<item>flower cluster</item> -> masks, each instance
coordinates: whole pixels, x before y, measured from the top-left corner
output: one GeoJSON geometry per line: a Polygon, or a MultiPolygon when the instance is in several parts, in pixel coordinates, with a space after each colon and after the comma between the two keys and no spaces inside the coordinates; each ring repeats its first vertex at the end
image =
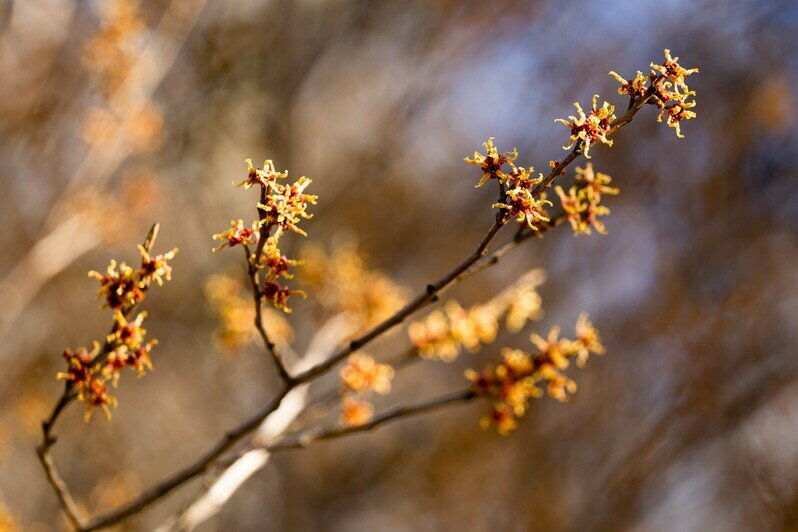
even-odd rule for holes
{"type": "Polygon", "coordinates": [[[477,350],[480,346],[493,343],[501,326],[500,321],[504,317],[506,326],[512,332],[517,332],[530,320],[537,320],[542,317],[541,300],[536,288],[543,282],[544,276],[540,270],[532,270],[507,289],[483,305],[477,305],[465,310],[455,301],[450,301],[441,309],[434,310],[421,321],[411,323],[408,329],[410,341],[422,357],[450,362],[457,358],[462,348],[472,351],[477,350]]]}
{"type": "Polygon", "coordinates": [[[110,308],[116,310],[134,306],[142,301],[144,297],[144,293],[152,282],[162,285],[164,279],[171,279],[171,262],[179,250],[175,248],[168,252],[160,255],[152,256],[143,246],[139,246],[142,259],[140,267],[135,270],[124,262],[118,263],[112,259],[104,275],[94,270],[87,275],[100,281],[100,288],[98,292],[98,299],[103,299],[102,308],[110,308]]]}
{"type": "Polygon", "coordinates": [[[391,387],[391,381],[394,375],[394,370],[390,365],[377,363],[373,358],[365,354],[359,353],[355,353],[349,357],[347,363],[340,371],[341,380],[346,389],[353,391],[361,395],[373,392],[383,395],[390,393],[391,387]]]}
{"type": "Polygon", "coordinates": [[[669,48],[664,50],[665,62],[661,65],[651,63],[651,68],[665,77],[673,84],[674,89],[685,94],[691,92],[685,82],[685,77],[699,72],[699,68],[686,69],[678,64],[678,57],[672,58],[669,48]]]}
{"type": "Polygon", "coordinates": [[[330,314],[345,314],[352,321],[355,334],[372,327],[390,316],[407,302],[408,290],[396,282],[387,273],[370,267],[366,255],[360,251],[353,242],[341,242],[329,254],[319,244],[308,244],[299,251],[304,263],[300,273],[304,285],[311,287],[325,311],[330,314]]]}
{"type": "Polygon", "coordinates": [[[589,153],[590,147],[598,142],[611,146],[614,142],[606,138],[611,126],[616,117],[614,113],[615,107],[605,101],[602,106],[598,108],[598,96],[596,93],[592,99],[592,105],[587,115],[578,102],[573,103],[578,116],[569,115],[569,120],[561,119],[556,119],[555,122],[561,123],[570,128],[569,144],[562,148],[566,150],[573,148],[575,144],[579,143],[586,158],[590,158],[589,153]]]}
{"type": "Polygon", "coordinates": [[[491,137],[483,144],[485,148],[485,154],[475,151],[473,157],[464,159],[466,163],[480,167],[483,173],[477,187],[481,186],[490,179],[494,179],[501,185],[503,197],[493,207],[505,210],[511,217],[515,217],[520,222],[526,222],[531,229],[539,231],[540,224],[550,221],[548,214],[544,208],[552,203],[547,201],[545,193],[539,194],[534,191],[536,185],[542,182],[543,178],[542,174],[537,177],[533,177],[534,167],[526,168],[513,164],[519,155],[516,148],[509,152],[500,153],[493,143],[495,138],[491,137]]]}
{"type": "Polygon", "coordinates": [[[644,96],[648,88],[647,85],[649,78],[640,71],[638,71],[633,79],[629,80],[622,77],[615,71],[611,71],[609,75],[615,78],[621,85],[618,89],[618,94],[625,95],[635,98],[639,98],[644,96]]]}
{"type": "Polygon", "coordinates": [[[343,426],[350,427],[360,426],[368,422],[372,419],[374,411],[373,405],[368,401],[351,394],[343,395],[341,407],[341,413],[339,421],[343,426]]]}
{"type": "Polygon", "coordinates": [[[214,251],[218,251],[226,247],[244,246],[249,255],[251,246],[256,246],[255,252],[249,256],[250,267],[255,271],[263,272],[264,279],[259,285],[261,297],[283,312],[290,313],[291,309],[288,305],[289,297],[293,295],[306,295],[303,291],[291,289],[280,284],[280,279],[289,279],[293,277],[289,269],[300,262],[286,258],[279,248],[279,240],[287,230],[306,236],[306,232],[297,226],[302,219],[309,219],[313,216],[307,212],[308,205],[316,203],[317,197],[303,192],[311,183],[310,179],[302,177],[292,184],[279,182],[288,177],[288,171],[278,172],[271,160],[266,160],[261,168],[255,168],[251,160],[247,158],[247,177],[236,186],[248,189],[256,185],[260,187],[260,200],[257,206],[259,218],[246,226],[243,220],[232,220],[227,231],[214,235],[213,239],[223,241],[214,251]]]}
{"type": "Polygon", "coordinates": [[[122,372],[126,367],[134,370],[138,376],[144,375],[147,369],[152,370],[150,355],[152,348],[158,343],[155,339],[146,341],[146,330],[141,326],[147,312],[140,312],[134,321],[129,321],[122,312],[117,310],[114,314],[114,325],[103,346],[95,341],[94,348],[90,353],[86,348],[81,348],[74,352],[67,348],[63,355],[68,365],[68,370],[57,374],[58,379],[67,381],[76,392],[78,400],[87,403],[86,420],[90,419],[94,408],[100,408],[108,419],[110,415],[110,406],[116,406],[116,399],[109,393],[107,382],[110,381],[113,386],[117,386],[122,372]]]}
{"type": "Polygon", "coordinates": [[[575,234],[591,234],[591,228],[602,234],[606,234],[606,228],[598,217],[610,214],[610,210],[606,206],[600,205],[602,194],[616,195],[620,192],[617,188],[609,186],[611,179],[609,175],[594,171],[591,162],[584,167],[576,169],[575,183],[567,193],[558,185],[555,190],[560,199],[561,205],[568,220],[572,227],[575,234]]]}
{"type": "MultiPolygon", "coordinates": [[[[254,327],[255,311],[252,306],[252,300],[242,296],[244,291],[241,281],[226,275],[212,275],[205,282],[204,291],[211,308],[219,320],[219,325],[213,335],[214,344],[225,353],[231,353],[253,341],[256,337],[256,332],[254,327]]],[[[287,345],[293,337],[293,329],[280,313],[272,309],[264,309],[264,322],[270,337],[278,346],[287,345]]]]}
{"type": "Polygon", "coordinates": [[[612,70],[611,74],[621,85],[617,92],[621,94],[628,94],[635,98],[644,97],[649,90],[647,83],[651,82],[649,103],[661,109],[656,121],[661,122],[664,117],[666,124],[675,130],[677,137],[683,138],[680,128],[680,121],[695,118],[696,114],[692,109],[696,104],[695,100],[687,101],[696,95],[695,91],[690,90],[685,81],[686,77],[699,72],[698,68],[687,69],[678,64],[678,59],[671,56],[670,50],[664,49],[665,61],[661,64],[650,63],[651,71],[649,75],[645,77],[639,70],[633,80],[627,80],[612,70]]]}
{"type": "Polygon", "coordinates": [[[366,399],[373,392],[386,396],[391,390],[391,382],[395,373],[393,367],[387,364],[378,363],[370,356],[360,353],[356,353],[350,356],[346,364],[340,371],[342,390],[342,410],[340,421],[344,426],[353,426],[360,425],[370,420],[373,410],[371,403],[366,399]]]}
{"type": "Polygon", "coordinates": [[[290,230],[306,236],[306,233],[297,226],[301,219],[309,219],[313,216],[307,212],[307,205],[316,203],[317,196],[305,194],[304,191],[313,181],[305,177],[300,177],[294,184],[283,184],[278,181],[287,178],[288,171],[278,172],[271,160],[266,160],[261,168],[255,168],[250,159],[247,159],[248,172],[245,180],[237,185],[246,189],[258,184],[261,188],[261,201],[258,205],[260,216],[259,225],[267,224],[278,228],[283,231],[290,230]]]}
{"type": "Polygon", "coordinates": [[[373,391],[384,396],[391,391],[391,381],[394,375],[394,370],[390,365],[377,363],[374,359],[367,355],[359,353],[351,355],[347,363],[340,371],[340,375],[342,387],[342,409],[340,419],[341,424],[345,426],[357,426],[367,422],[371,419],[373,412],[373,406],[367,398],[373,391]]]}
{"type": "Polygon", "coordinates": [[[117,402],[115,398],[109,394],[102,370],[94,364],[95,358],[100,354],[101,348],[99,344],[95,342],[94,349],[90,351],[83,347],[74,352],[68,348],[64,350],[63,356],[67,363],[67,371],[57,373],[57,379],[66,381],[76,391],[78,400],[87,403],[87,409],[84,419],[89,420],[94,408],[100,408],[108,419],[110,416],[110,407],[116,406],[117,402]]]}
{"type": "Polygon", "coordinates": [[[493,401],[492,413],[481,421],[483,428],[495,423],[500,434],[506,435],[517,427],[516,420],[525,414],[530,399],[542,397],[543,393],[538,383],[545,384],[548,395],[564,403],[577,389],[575,382],[562,373],[570,366],[570,359],[576,357],[578,365],[582,366],[590,353],[603,354],[604,350],[597,332],[585,313],[578,317],[576,328],[576,339],[559,338],[559,327],[552,327],[546,339],[534,334],[529,338],[537,350],[532,354],[519,349],[502,349],[502,362],[495,366],[490,366],[480,373],[470,369],[465,372],[477,394],[488,397],[493,401]]]}
{"type": "MultiPolygon", "coordinates": [[[[504,202],[498,202],[493,205],[494,208],[506,209],[511,217],[516,217],[518,222],[524,222],[532,229],[537,232],[540,231],[541,223],[546,223],[551,221],[545,207],[553,204],[547,200],[546,193],[543,193],[535,197],[532,186],[542,181],[542,177],[517,181],[517,184],[508,190],[504,202]]],[[[522,169],[526,174],[526,170],[522,169]]]]}
{"type": "Polygon", "coordinates": [[[479,167],[482,171],[483,175],[476,187],[480,187],[490,179],[494,179],[500,182],[504,182],[507,178],[507,174],[504,169],[504,165],[512,165],[519,155],[516,147],[511,151],[500,153],[494,145],[494,137],[490,137],[483,144],[485,150],[485,154],[475,151],[472,158],[464,158],[465,162],[479,167]]]}
{"type": "Polygon", "coordinates": [[[231,220],[229,229],[223,232],[213,235],[212,239],[222,241],[220,245],[213,249],[214,253],[226,247],[233,247],[237,245],[253,245],[258,243],[260,227],[260,222],[256,221],[252,224],[251,228],[244,225],[242,218],[237,220],[231,220]]]}
{"type": "Polygon", "coordinates": [[[108,382],[117,387],[123,369],[130,368],[139,376],[152,369],[150,354],[158,340],[146,340],[147,331],[141,326],[147,312],[141,312],[132,320],[128,319],[134,308],[144,299],[145,293],[152,282],[162,285],[165,280],[171,280],[171,262],[177,252],[176,248],[164,254],[152,256],[145,246],[139,246],[142,259],[140,268],[134,269],[123,262],[112,261],[104,274],[93,271],[88,274],[100,282],[99,298],[103,300],[102,308],[112,308],[114,324],[103,345],[95,341],[92,351],[82,347],[74,351],[68,348],[62,353],[67,363],[67,371],[57,373],[57,379],[67,381],[68,385],[75,393],[78,400],[87,403],[85,419],[89,420],[94,408],[100,408],[106,417],[110,417],[110,407],[116,406],[116,399],[109,393],[108,382]]]}

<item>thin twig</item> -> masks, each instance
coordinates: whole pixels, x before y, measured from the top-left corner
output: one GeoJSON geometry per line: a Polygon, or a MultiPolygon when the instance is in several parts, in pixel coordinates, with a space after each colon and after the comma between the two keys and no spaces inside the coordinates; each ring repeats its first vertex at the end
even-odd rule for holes
{"type": "Polygon", "coordinates": [[[529,229],[525,223],[519,223],[519,231],[509,240],[497,248],[483,259],[460,275],[457,282],[461,282],[499,263],[502,257],[528,240],[532,238],[538,238],[549,231],[562,224],[568,217],[562,212],[551,218],[550,222],[537,225],[537,231],[529,229]]]}
{"type": "MultiPolygon", "coordinates": [[[[313,443],[341,438],[352,434],[374,430],[383,425],[398,420],[434,411],[452,405],[470,401],[478,397],[477,393],[471,389],[466,389],[414,405],[397,407],[387,411],[373,418],[370,422],[356,426],[331,428],[323,431],[310,434],[303,434],[281,442],[261,447],[268,452],[275,452],[305,448],[313,443]]],[[[218,462],[219,466],[226,466],[235,461],[239,455],[234,455],[218,462]]]]}
{"type": "Polygon", "coordinates": [[[418,310],[437,300],[440,291],[455,281],[459,275],[465,271],[486,254],[488,246],[501,229],[506,223],[506,218],[499,219],[497,218],[487,233],[473,252],[454,268],[435,282],[429,284],[406,305],[390,317],[384,320],[368,331],[331,355],[326,361],[319,364],[302,373],[294,379],[298,382],[305,382],[325,373],[345,358],[389,330],[403,322],[406,318],[418,310]]]}
{"type": "MultiPolygon", "coordinates": [[[[259,272],[255,265],[259,259],[262,249],[261,243],[267,238],[261,235],[255,254],[254,258],[248,246],[244,245],[244,251],[246,256],[248,277],[252,288],[252,294],[255,312],[254,324],[266,349],[271,356],[281,378],[287,384],[291,383],[292,379],[287,369],[283,358],[274,342],[269,336],[264,325],[262,305],[263,295],[259,280],[259,272]]],[[[260,232],[263,233],[263,227],[260,232]]],[[[266,233],[268,236],[268,229],[266,233]]]]}
{"type": "Polygon", "coordinates": [[[60,475],[49,452],[50,447],[55,443],[54,439],[49,443],[46,442],[37,448],[37,455],[44,468],[47,479],[50,484],[53,488],[57,496],[67,518],[75,530],[84,530],[81,519],[79,516],[80,512],[78,507],[71,495],[70,490],[60,475]]]}
{"type": "Polygon", "coordinates": [[[87,523],[84,530],[89,531],[111,526],[120,522],[128,517],[137,513],[163,497],[178,487],[208,470],[224,453],[232,448],[241,438],[255,430],[266,417],[277,409],[288,392],[289,388],[284,388],[275,398],[247,421],[230,431],[210,450],[205,453],[196,461],[149,488],[127,503],[116,509],[96,517],[87,523]]]}

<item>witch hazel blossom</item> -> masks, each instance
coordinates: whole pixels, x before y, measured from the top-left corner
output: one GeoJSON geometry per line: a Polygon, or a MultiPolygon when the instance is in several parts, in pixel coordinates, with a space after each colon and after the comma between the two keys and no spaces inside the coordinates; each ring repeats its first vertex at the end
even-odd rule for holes
{"type": "Polygon", "coordinates": [[[578,142],[583,148],[583,152],[586,158],[590,158],[590,147],[600,142],[609,146],[613,146],[613,141],[607,138],[612,124],[616,118],[614,106],[605,101],[602,106],[598,108],[598,93],[592,97],[592,105],[586,114],[578,102],[573,104],[577,112],[576,116],[570,115],[568,120],[556,118],[555,122],[563,124],[570,129],[569,143],[562,148],[570,151],[578,142]]]}
{"type": "Polygon", "coordinates": [[[142,325],[147,315],[146,311],[139,312],[135,318],[131,319],[135,309],[145,298],[147,292],[153,283],[160,286],[171,279],[173,260],[178,251],[177,247],[163,254],[152,254],[150,248],[157,232],[157,224],[153,228],[145,246],[138,246],[141,257],[140,267],[135,269],[124,262],[111,261],[104,274],[92,270],[88,275],[100,283],[98,298],[102,300],[101,308],[112,310],[113,327],[102,343],[94,341],[92,349],[80,348],[74,351],[68,348],[62,354],[67,363],[67,371],[57,373],[56,378],[67,382],[67,392],[79,401],[88,405],[84,418],[87,422],[95,409],[100,409],[107,419],[111,417],[111,408],[117,406],[117,400],[110,392],[109,386],[117,387],[124,369],[131,369],[139,378],[152,369],[151,353],[158,340],[147,338],[147,332],[142,325]]]}
{"type": "Polygon", "coordinates": [[[260,189],[260,199],[255,205],[259,218],[246,225],[242,219],[231,221],[231,228],[212,237],[223,242],[213,250],[218,251],[226,247],[245,246],[248,254],[255,248],[248,259],[254,281],[261,300],[268,302],[275,308],[290,314],[289,297],[296,295],[307,297],[304,291],[290,288],[284,285],[280,279],[293,279],[292,267],[299,265],[301,261],[290,259],[280,250],[280,240],[288,231],[307,236],[306,232],[298,226],[302,221],[313,217],[306,209],[317,202],[317,197],[304,192],[313,181],[303,176],[293,183],[281,182],[288,178],[288,171],[278,172],[272,160],[266,160],[261,168],[254,168],[251,159],[247,159],[247,177],[236,186],[246,190],[256,186],[260,189]]]}
{"type": "Polygon", "coordinates": [[[586,314],[581,314],[577,321],[575,339],[561,338],[559,326],[552,327],[545,338],[535,334],[530,335],[530,341],[535,348],[534,352],[505,347],[502,351],[502,362],[494,366],[489,366],[480,372],[470,369],[466,371],[466,377],[471,381],[473,390],[479,395],[490,398],[493,404],[492,413],[481,421],[484,429],[494,423],[501,434],[507,434],[516,428],[518,418],[523,417],[528,408],[530,399],[543,397],[543,391],[539,385],[544,385],[549,396],[561,402],[567,402],[570,396],[577,391],[577,384],[563,373],[569,367],[571,359],[576,358],[578,366],[583,367],[590,354],[603,354],[605,350],[598,334],[586,314]]]}
{"type": "MultiPolygon", "coordinates": [[[[477,153],[467,163],[480,167],[483,173],[479,185],[493,178],[506,188],[500,188],[501,198],[494,205],[527,226],[535,235],[547,230],[561,220],[568,221],[575,235],[607,232],[602,219],[611,212],[602,202],[604,197],[620,194],[609,175],[596,171],[591,163],[576,169],[572,186],[554,186],[560,212],[553,214],[545,207],[554,207],[546,198],[546,191],[555,179],[566,174],[566,166],[580,154],[590,159],[590,149],[597,144],[613,145],[610,135],[646,104],[659,108],[658,122],[663,121],[682,139],[680,122],[695,118],[695,92],[688,87],[686,78],[698,72],[698,68],[684,68],[666,48],[663,64],[652,63],[648,76],[639,71],[629,80],[612,70],[610,74],[620,85],[617,92],[630,98],[627,115],[618,119],[615,106],[605,101],[599,106],[599,95],[593,96],[590,108],[585,111],[579,103],[573,103],[577,114],[555,121],[569,128],[569,141],[562,149],[573,151],[566,159],[550,161],[551,174],[532,179],[530,171],[515,166],[517,150],[500,155],[491,138],[485,143],[486,153],[477,153]]],[[[491,414],[482,420],[483,427],[494,423],[500,433],[506,434],[516,428],[518,418],[524,415],[530,398],[540,397],[543,393],[538,385],[544,385],[549,395],[563,402],[576,391],[576,383],[564,374],[573,358],[581,368],[591,354],[603,354],[605,350],[598,333],[585,313],[577,319],[575,339],[561,338],[559,328],[554,326],[545,338],[535,334],[529,337],[536,350],[532,352],[507,348],[502,351],[503,362],[479,372],[470,370],[466,373],[476,394],[490,398],[494,404],[491,414]]],[[[452,338],[443,315],[430,314],[425,327],[414,324],[416,342],[420,349],[431,350],[436,344],[443,353],[456,353],[457,343],[452,338]]]]}

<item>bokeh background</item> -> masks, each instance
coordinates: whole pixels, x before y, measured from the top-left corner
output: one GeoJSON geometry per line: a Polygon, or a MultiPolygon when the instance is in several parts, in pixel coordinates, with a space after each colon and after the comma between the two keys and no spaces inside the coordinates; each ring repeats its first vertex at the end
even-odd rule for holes
{"type": "MultiPolygon", "coordinates": [[[[62,390],[54,377],[63,347],[86,345],[108,329],[108,314],[98,309],[89,269],[103,269],[111,257],[136,261],[135,247],[155,219],[163,225],[157,248],[180,247],[173,282],[149,295],[149,331],[159,339],[152,376],[123,381],[112,421],[81,422],[82,408],[72,408],[61,421],[55,456],[81,504],[90,511],[110,508],[203,452],[223,431],[246,418],[279,386],[269,360],[255,345],[227,353],[212,339],[218,322],[202,288],[211,273],[243,274],[238,253],[212,254],[210,235],[224,229],[230,218],[252,218],[254,197],[229,185],[244,177],[244,158],[274,159],[278,167],[313,178],[319,203],[305,229],[328,250],[355,243],[372,265],[413,291],[438,276],[471,250],[491,222],[492,191],[473,188],[478,172],[461,161],[491,135],[503,147],[519,146],[521,163],[546,168],[568,136],[554,121],[597,92],[622,106],[609,70],[631,75],[670,48],[685,66],[702,68],[689,84],[698,92],[698,119],[684,123],[681,141],[647,109],[617,135],[614,148],[595,148],[595,168],[612,175],[622,194],[609,200],[608,236],[575,237],[564,227],[513,252],[500,264],[449,293],[464,304],[480,303],[532,267],[545,268],[544,320],[450,364],[427,362],[401,370],[385,406],[463,387],[463,369],[496,359],[500,345],[526,346],[528,333],[558,323],[569,328],[580,311],[589,311],[609,350],[572,375],[581,387],[569,404],[537,400],[512,436],[479,429],[487,404],[460,406],[358,436],[275,456],[200,530],[777,530],[798,528],[798,202],[796,194],[796,109],[798,4],[794,2],[699,0],[665,2],[234,0],[146,1],[133,13],[120,1],[2,0],[0,11],[0,374],[0,497],[5,521],[26,530],[66,526],[35,457],[40,422],[62,390]]],[[[201,488],[195,482],[122,528],[153,529],[182,508],[201,488]]],[[[314,293],[290,316],[296,352],[303,353],[320,318],[314,293]]],[[[368,349],[376,358],[388,358],[408,343],[401,331],[368,349]]]]}

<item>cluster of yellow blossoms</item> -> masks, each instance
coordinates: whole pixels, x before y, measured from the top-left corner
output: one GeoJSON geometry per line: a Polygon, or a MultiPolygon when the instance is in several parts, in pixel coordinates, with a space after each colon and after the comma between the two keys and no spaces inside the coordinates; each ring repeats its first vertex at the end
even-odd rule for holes
{"type": "Polygon", "coordinates": [[[469,369],[466,374],[477,394],[491,398],[493,405],[491,415],[482,419],[482,427],[487,428],[493,421],[501,434],[507,434],[517,427],[516,419],[525,414],[530,398],[539,398],[544,394],[537,384],[544,383],[550,396],[564,403],[576,390],[576,383],[562,373],[570,366],[570,359],[575,357],[579,366],[583,366],[590,353],[603,354],[604,349],[599,336],[586,314],[581,314],[576,323],[576,339],[559,338],[559,327],[553,327],[545,339],[534,333],[530,338],[536,349],[533,354],[517,349],[506,348],[502,352],[503,362],[479,372],[469,369]]]}
{"type": "Polygon", "coordinates": [[[500,328],[500,320],[504,318],[507,329],[513,332],[519,331],[531,320],[538,320],[542,318],[541,298],[537,290],[545,277],[542,271],[537,269],[526,273],[517,281],[497,296],[484,304],[465,309],[455,301],[450,301],[441,309],[434,310],[422,320],[409,324],[408,333],[411,342],[422,357],[449,362],[454,360],[463,348],[475,352],[479,347],[493,342],[500,328]]]}
{"type": "Polygon", "coordinates": [[[345,426],[356,426],[361,425],[369,421],[373,414],[373,406],[367,399],[373,392],[386,396],[391,390],[391,382],[395,373],[393,367],[387,364],[378,363],[371,357],[362,353],[356,353],[350,356],[346,364],[340,371],[342,390],[342,407],[340,422],[345,426]]]}
{"type": "Polygon", "coordinates": [[[602,194],[618,195],[619,189],[608,186],[612,179],[609,175],[594,171],[592,163],[588,163],[584,168],[576,168],[575,183],[566,194],[562,187],[557,186],[555,190],[560,199],[561,205],[566,216],[573,229],[574,234],[591,234],[591,228],[602,234],[606,234],[606,227],[597,217],[610,214],[610,210],[606,206],[600,205],[602,194]]]}
{"type": "Polygon", "coordinates": [[[260,200],[257,206],[259,219],[246,226],[242,220],[232,220],[229,229],[212,237],[223,242],[213,251],[218,251],[225,247],[243,246],[246,250],[250,267],[263,273],[265,277],[259,288],[262,298],[272,303],[274,307],[288,313],[292,312],[287,302],[291,295],[305,295],[303,291],[290,289],[280,284],[280,279],[290,279],[294,276],[288,270],[300,262],[289,259],[280,251],[279,240],[286,231],[291,231],[305,236],[307,234],[297,226],[302,219],[309,219],[313,216],[307,212],[308,205],[316,203],[317,197],[303,192],[312,182],[304,176],[292,184],[284,184],[279,181],[288,177],[288,171],[278,172],[271,160],[266,160],[261,168],[255,168],[249,158],[246,162],[248,167],[247,176],[238,186],[247,189],[255,185],[260,186],[260,200]],[[256,246],[255,252],[251,251],[250,246],[256,246]]]}
{"type": "Polygon", "coordinates": [[[113,309],[114,326],[102,346],[96,340],[91,351],[84,347],[73,351],[67,347],[63,354],[68,366],[66,371],[57,374],[57,378],[66,381],[75,392],[77,399],[88,404],[85,419],[89,419],[94,408],[102,409],[106,417],[110,417],[110,406],[116,406],[116,399],[109,393],[107,381],[116,387],[122,371],[126,368],[134,370],[138,376],[144,375],[146,369],[152,369],[150,353],[157,340],[146,340],[146,331],[142,326],[147,312],[140,312],[132,322],[129,317],[135,307],[144,299],[146,291],[153,282],[159,285],[171,278],[171,262],[178,250],[174,249],[164,254],[152,256],[143,246],[139,246],[142,257],[141,266],[135,270],[124,262],[118,264],[113,259],[104,274],[94,271],[88,274],[100,282],[98,297],[103,300],[101,307],[113,309]]]}
{"type": "Polygon", "coordinates": [[[607,138],[611,125],[616,117],[614,113],[616,107],[605,101],[599,108],[597,94],[592,97],[592,105],[586,115],[578,101],[573,104],[577,111],[577,116],[570,115],[568,120],[556,118],[555,122],[561,123],[570,129],[569,143],[562,148],[566,150],[573,148],[575,144],[580,143],[586,158],[590,158],[589,153],[590,147],[598,142],[600,142],[612,147],[613,141],[607,138]]]}
{"type": "Polygon", "coordinates": [[[678,64],[678,59],[671,56],[670,50],[664,49],[665,61],[661,64],[650,63],[651,73],[646,77],[639,70],[633,80],[627,80],[613,71],[609,73],[621,84],[618,93],[638,97],[645,95],[648,89],[647,82],[656,80],[660,77],[664,79],[653,87],[653,95],[649,102],[661,110],[656,121],[661,122],[665,116],[667,125],[675,130],[677,137],[683,138],[680,128],[680,121],[696,118],[696,113],[691,110],[696,104],[695,100],[687,101],[697,93],[690,90],[685,81],[685,77],[700,72],[698,68],[687,69],[678,64]]]}
{"type": "MultiPolygon", "coordinates": [[[[695,91],[690,91],[685,82],[685,77],[698,72],[698,68],[686,69],[678,65],[678,58],[671,57],[670,50],[664,50],[665,60],[662,65],[651,63],[651,72],[647,77],[639,70],[633,79],[628,80],[613,71],[609,72],[621,85],[618,90],[619,94],[629,95],[633,100],[644,97],[651,91],[651,98],[646,102],[656,106],[660,109],[658,121],[665,117],[668,126],[674,128],[678,137],[683,138],[680,129],[679,121],[692,119],[697,115],[691,109],[696,105],[695,101],[688,102],[689,98],[695,95],[695,91]]],[[[573,104],[577,111],[577,116],[569,116],[568,120],[558,118],[555,122],[561,123],[570,129],[569,143],[562,148],[569,151],[577,144],[588,159],[590,147],[599,142],[612,147],[613,141],[607,137],[616,121],[615,106],[605,101],[599,108],[598,103],[598,95],[593,95],[591,108],[586,113],[578,102],[573,104]]]]}
{"type": "Polygon", "coordinates": [[[546,193],[536,194],[534,188],[543,180],[542,175],[533,178],[534,167],[526,168],[513,164],[519,155],[516,148],[509,152],[500,153],[494,145],[494,138],[490,136],[484,144],[485,154],[475,151],[472,158],[465,158],[464,161],[480,168],[483,174],[476,187],[480,187],[489,180],[496,180],[502,188],[503,201],[495,203],[492,207],[506,210],[511,217],[516,217],[519,222],[525,221],[531,229],[538,231],[541,223],[546,223],[550,221],[544,206],[552,204],[546,198],[546,193]]]}

